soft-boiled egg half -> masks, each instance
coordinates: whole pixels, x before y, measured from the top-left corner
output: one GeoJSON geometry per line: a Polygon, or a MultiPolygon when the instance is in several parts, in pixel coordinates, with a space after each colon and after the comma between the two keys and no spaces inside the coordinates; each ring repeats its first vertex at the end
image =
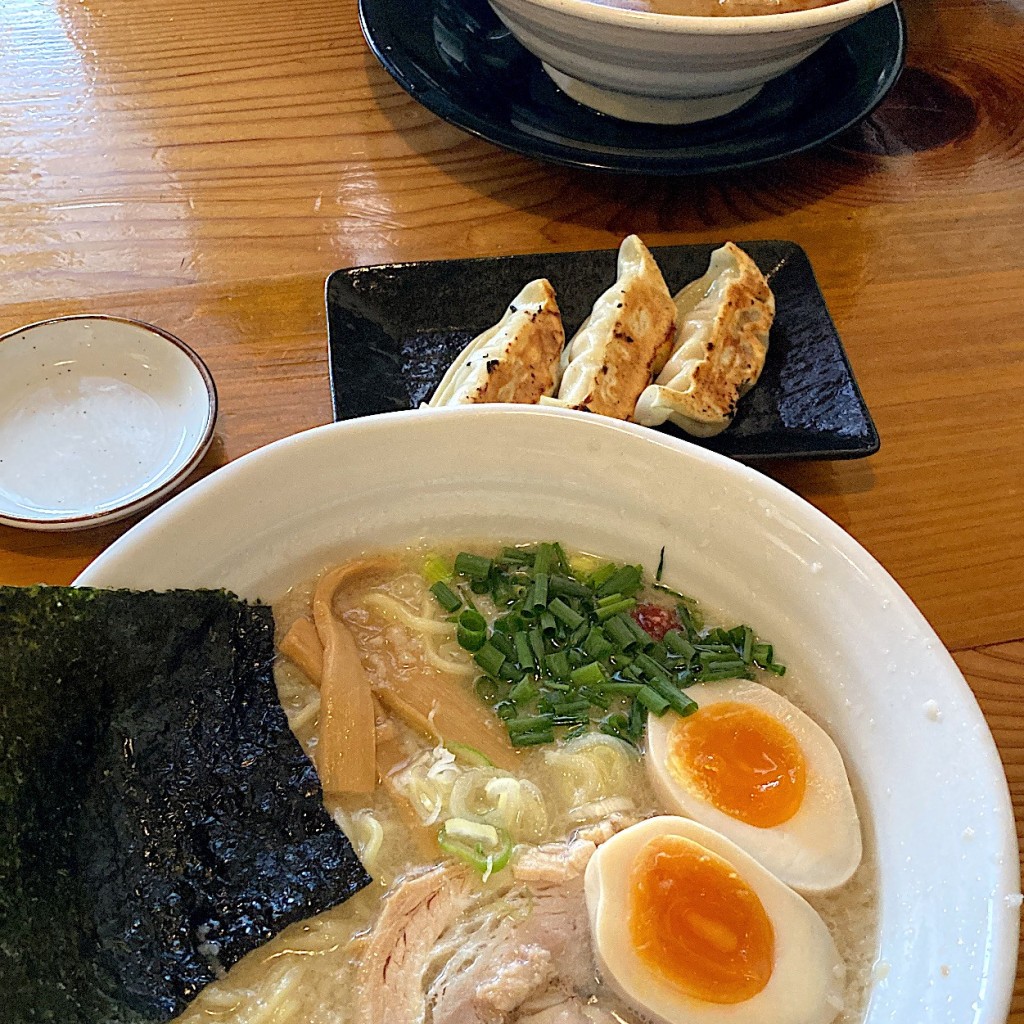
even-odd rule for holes
{"type": "Polygon", "coordinates": [[[631,826],[601,845],[586,867],[585,890],[593,948],[604,981],[635,1008],[661,1024],[829,1024],[843,1006],[844,966],[825,924],[810,905],[729,840],[690,819],[662,815],[631,826]]]}
{"type": "Polygon", "coordinates": [[[737,844],[785,883],[802,892],[824,892],[846,883],[859,864],[863,853],[860,824],[843,760],[833,741],[816,723],[782,696],[756,682],[739,680],[696,685],[686,690],[699,709],[687,718],[671,713],[648,719],[646,767],[663,807],[709,826],[737,844]]]}

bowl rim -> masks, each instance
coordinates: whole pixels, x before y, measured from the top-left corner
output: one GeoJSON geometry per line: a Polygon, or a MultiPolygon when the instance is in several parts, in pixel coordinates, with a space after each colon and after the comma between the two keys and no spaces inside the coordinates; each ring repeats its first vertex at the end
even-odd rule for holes
{"type": "Polygon", "coordinates": [[[579,19],[609,28],[672,35],[705,35],[716,36],[755,35],[824,28],[857,19],[896,0],[840,0],[807,10],[757,15],[709,16],[673,15],[611,7],[591,0],[488,0],[498,13],[503,8],[534,8],[559,16],[579,19]]]}
{"type": "Polygon", "coordinates": [[[43,532],[82,530],[118,521],[150,506],[180,485],[202,460],[212,444],[219,406],[217,388],[212,374],[203,359],[186,342],[159,326],[132,318],[103,313],[78,313],[44,319],[20,326],[0,336],[0,344],[42,327],[74,321],[93,321],[110,322],[130,326],[168,342],[185,356],[202,381],[207,397],[205,417],[199,438],[185,459],[169,478],[128,501],[96,511],[63,516],[34,517],[20,515],[11,511],[0,510],[0,525],[43,532]]]}

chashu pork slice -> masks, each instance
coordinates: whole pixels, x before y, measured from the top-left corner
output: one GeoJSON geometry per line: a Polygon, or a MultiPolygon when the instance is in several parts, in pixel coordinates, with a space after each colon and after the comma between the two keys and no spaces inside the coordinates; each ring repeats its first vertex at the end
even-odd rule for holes
{"type": "Polygon", "coordinates": [[[671,351],[676,334],[676,308],[659,268],[649,250],[637,236],[631,234],[622,243],[618,252],[616,281],[594,304],[591,314],[570,342],[563,357],[564,370],[556,404],[626,420],[632,417],[638,398],[663,366],[671,351]]]}
{"type": "Polygon", "coordinates": [[[735,244],[729,242],[712,253],[708,271],[676,295],[679,327],[673,351],[654,383],[641,393],[632,418],[643,425],[656,426],[668,420],[693,435],[705,437],[719,433],[732,422],[740,398],[756,384],[764,365],[775,308],[774,296],[764,276],[751,258],[735,244]]]}
{"type": "Polygon", "coordinates": [[[566,340],[554,289],[548,280],[541,278],[528,283],[514,299],[500,321],[470,342],[449,368],[428,404],[432,407],[480,403],[513,403],[536,404],[541,398],[555,394],[561,377],[561,354],[566,340]]]}
{"type": "Polygon", "coordinates": [[[426,1014],[424,976],[438,938],[453,924],[473,900],[473,888],[465,872],[449,865],[441,865],[418,875],[407,877],[390,893],[361,953],[356,978],[353,1019],[368,1024],[421,1024],[426,1014]]]}

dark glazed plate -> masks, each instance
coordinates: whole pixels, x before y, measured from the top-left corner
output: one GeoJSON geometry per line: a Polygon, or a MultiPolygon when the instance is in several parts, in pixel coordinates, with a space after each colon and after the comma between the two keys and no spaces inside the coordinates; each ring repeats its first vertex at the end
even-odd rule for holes
{"type": "MultiPolygon", "coordinates": [[[[605,250],[383,265],[336,270],[327,280],[326,291],[332,397],[336,420],[413,408],[428,399],[465,343],[500,319],[507,304],[529,280],[546,276],[554,284],[568,337],[582,324],[597,296],[613,282],[616,274],[616,250],[605,250]]],[[[879,449],[879,438],[803,249],[786,240],[741,243],[769,279],[778,306],[765,367],[757,386],[742,400],[734,424],[714,439],[695,439],[669,425],[660,429],[727,455],[748,460],[771,458],[842,459],[869,456],[879,449]]],[[[673,293],[705,272],[713,245],[690,245],[652,249],[673,293]]]]}
{"type": "Polygon", "coordinates": [[[472,134],[519,153],[574,167],[664,175],[691,175],[748,167],[792,155],[823,143],[872,112],[895,82],[904,63],[905,33],[903,17],[894,2],[841,31],[803,63],[771,83],[740,109],[720,118],[690,126],[638,125],[598,113],[566,97],[545,74],[539,62],[510,35],[485,0],[359,0],[360,23],[370,48],[395,80],[428,110],[472,134]]]}

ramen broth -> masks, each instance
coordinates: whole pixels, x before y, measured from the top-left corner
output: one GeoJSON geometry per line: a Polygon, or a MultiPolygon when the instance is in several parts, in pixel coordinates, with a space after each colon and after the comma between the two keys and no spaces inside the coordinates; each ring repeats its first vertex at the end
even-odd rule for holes
{"type": "MultiPolygon", "coordinates": [[[[372,795],[338,795],[324,798],[327,808],[355,846],[375,882],[344,904],[292,926],[208,985],[178,1019],[178,1024],[219,1021],[241,1024],[345,1024],[355,1020],[352,993],[360,958],[385,896],[411,874],[445,860],[435,840],[439,820],[452,812],[460,786],[463,803],[486,791],[486,783],[496,777],[504,787],[520,787],[521,806],[512,828],[516,855],[534,845],[559,840],[602,820],[637,821],[666,811],[655,800],[640,757],[623,742],[595,734],[534,748],[519,754],[512,773],[460,763],[447,751],[391,715],[386,717],[386,742],[403,753],[387,785],[378,785],[372,795]]],[[[414,550],[382,564],[390,567],[337,594],[335,611],[353,634],[372,686],[387,685],[412,673],[436,677],[439,683],[471,687],[479,671],[458,644],[422,573],[423,553],[414,550]]],[[[828,926],[846,966],[845,1009],[835,1020],[844,1024],[863,1021],[877,948],[877,867],[866,815],[862,815],[865,855],[853,878],[836,892],[808,898],[828,926]]],[[[320,693],[315,685],[285,657],[275,666],[279,695],[296,737],[315,763],[320,693]]],[[[517,898],[510,870],[500,870],[486,878],[472,874],[472,901],[456,928],[473,929],[489,915],[507,913],[517,898]]],[[[623,1024],[644,1024],[645,1018],[603,985],[588,946],[577,951],[591,981],[580,995],[590,1007],[615,1013],[623,1024]]],[[[308,614],[315,579],[294,588],[274,606],[279,640],[296,620],[308,614]]],[[[789,675],[763,680],[799,705],[804,692],[802,681],[789,675]]],[[[709,621],[726,621],[702,609],[709,621]]]]}

